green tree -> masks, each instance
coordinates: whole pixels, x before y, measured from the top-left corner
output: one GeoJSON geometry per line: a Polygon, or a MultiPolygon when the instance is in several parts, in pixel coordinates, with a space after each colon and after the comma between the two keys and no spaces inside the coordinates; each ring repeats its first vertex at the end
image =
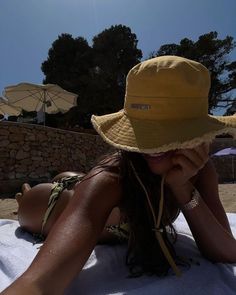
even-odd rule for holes
{"type": "Polygon", "coordinates": [[[68,34],[62,34],[52,43],[52,47],[49,50],[47,60],[42,63],[42,70],[45,75],[44,83],[53,83],[59,85],[66,90],[74,92],[78,94],[78,107],[74,108],[64,116],[67,125],[79,125],[86,128],[91,127],[90,122],[90,118],[92,114],[96,114],[100,115],[105,113],[118,111],[122,107],[124,98],[126,76],[130,68],[139,62],[142,56],[141,50],[137,49],[137,45],[138,41],[135,34],[131,32],[130,28],[121,25],[117,25],[105,30],[93,38],[93,43],[91,48],[83,37],[74,38],[68,34]]]}
{"type": "Polygon", "coordinates": [[[74,38],[69,34],[61,34],[52,44],[52,46],[49,50],[47,60],[43,62],[41,68],[45,76],[43,83],[52,83],[60,85],[63,88],[69,91],[81,94],[86,86],[90,78],[90,69],[92,66],[92,48],[89,46],[87,41],[82,37],[74,38]]]}
{"type": "MultiPolygon", "coordinates": [[[[82,37],[73,38],[71,34],[65,34],[58,35],[58,39],[53,42],[51,47],[48,52],[48,59],[42,63],[41,68],[45,76],[43,83],[51,83],[56,84],[67,90],[78,94],[78,98],[77,103],[80,98],[86,97],[88,86],[91,80],[91,73],[93,66],[92,48],[88,44],[87,40],[82,37]]],[[[66,125],[77,124],[77,120],[76,117],[81,115],[77,108],[74,108],[65,115],[56,116],[48,115],[48,122],[55,127],[58,127],[66,125]]]]}
{"type": "Polygon", "coordinates": [[[236,45],[236,44],[232,36],[227,36],[223,39],[218,39],[218,32],[210,32],[200,36],[196,42],[193,41],[187,38],[182,39],[179,44],[166,44],[161,46],[158,50],[151,53],[150,57],[165,55],[176,55],[188,58],[202,63],[211,71],[211,87],[209,95],[209,112],[219,107],[230,107],[235,100],[233,96],[233,92],[236,88],[236,61],[230,61],[229,55],[236,45]]]}
{"type": "Polygon", "coordinates": [[[236,114],[236,100],[235,100],[230,107],[226,110],[225,115],[232,115],[236,114]]]}
{"type": "Polygon", "coordinates": [[[129,27],[122,25],[115,25],[103,31],[93,38],[93,42],[94,60],[96,72],[96,89],[99,89],[99,100],[102,106],[99,112],[102,113],[117,111],[122,108],[124,100],[125,86],[126,76],[128,72],[135,64],[139,63],[142,56],[142,51],[137,48],[138,42],[136,35],[131,30],[129,27]]]}
{"type": "Polygon", "coordinates": [[[78,116],[83,119],[84,126],[89,127],[91,114],[95,114],[100,115],[120,110],[123,106],[124,100],[126,76],[128,72],[135,64],[139,63],[142,56],[141,50],[137,48],[138,41],[136,35],[132,33],[130,28],[122,25],[115,25],[103,31],[94,37],[92,46],[93,52],[93,68],[90,73],[91,77],[86,95],[82,97],[78,100],[78,106],[80,110],[78,116]]]}

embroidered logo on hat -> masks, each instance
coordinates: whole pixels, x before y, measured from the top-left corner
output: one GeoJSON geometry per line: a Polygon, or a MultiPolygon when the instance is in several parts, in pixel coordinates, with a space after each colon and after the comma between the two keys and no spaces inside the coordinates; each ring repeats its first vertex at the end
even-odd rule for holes
{"type": "Polygon", "coordinates": [[[131,105],[130,103],[130,108],[142,110],[149,110],[151,107],[151,105],[147,104],[138,104],[132,103],[131,105]]]}

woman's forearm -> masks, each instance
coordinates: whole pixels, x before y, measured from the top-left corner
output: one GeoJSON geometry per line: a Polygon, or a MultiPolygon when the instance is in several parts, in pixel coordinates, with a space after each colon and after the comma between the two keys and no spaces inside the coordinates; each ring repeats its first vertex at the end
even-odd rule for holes
{"type": "MultiPolygon", "coordinates": [[[[13,284],[0,293],[2,295],[16,295],[14,294],[21,295],[29,294],[34,295],[46,295],[34,282],[30,280],[30,281],[23,276],[19,278],[13,283],[13,284]]],[[[59,295],[59,293],[57,294],[59,295]]]]}
{"type": "MultiPolygon", "coordinates": [[[[182,211],[187,221],[197,245],[198,245],[199,249],[205,257],[214,262],[226,262],[232,263],[236,262],[236,241],[232,235],[221,225],[208,207],[200,196],[199,203],[196,207],[189,210],[184,209],[182,211]]],[[[191,200],[191,192],[193,187],[190,183],[182,188],[178,188],[173,191],[182,208],[184,204],[191,200]]]]}

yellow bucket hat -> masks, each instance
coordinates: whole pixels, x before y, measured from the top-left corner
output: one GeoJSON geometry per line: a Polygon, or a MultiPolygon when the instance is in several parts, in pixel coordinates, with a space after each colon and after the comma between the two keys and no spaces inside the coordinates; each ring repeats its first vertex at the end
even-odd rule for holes
{"type": "Polygon", "coordinates": [[[118,112],[100,116],[93,115],[91,120],[93,125],[96,130],[107,143],[119,149],[136,152],[147,153],[151,153],[164,152],[173,149],[186,148],[190,148],[205,142],[210,142],[218,135],[226,133],[236,136],[236,116],[213,116],[208,114],[208,94],[210,87],[210,74],[206,67],[199,63],[188,59],[176,56],[161,56],[144,61],[138,64],[131,69],[127,76],[126,92],[125,99],[124,108],[118,112]]]}

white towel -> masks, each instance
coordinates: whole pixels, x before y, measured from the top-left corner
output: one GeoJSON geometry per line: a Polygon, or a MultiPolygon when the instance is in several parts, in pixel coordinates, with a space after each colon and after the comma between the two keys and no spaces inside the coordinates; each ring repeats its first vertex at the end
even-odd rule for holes
{"type": "MultiPolygon", "coordinates": [[[[236,264],[224,264],[220,263],[214,264],[202,258],[195,244],[188,226],[182,214],[181,213],[175,223],[175,227],[179,234],[178,241],[176,245],[177,253],[186,257],[192,258],[201,263],[198,265],[192,265],[190,269],[182,269],[183,275],[178,279],[174,274],[163,278],[143,276],[138,278],[128,278],[128,271],[124,263],[126,247],[118,245],[114,246],[96,246],[86,264],[81,272],[71,284],[67,290],[65,295],[73,295],[77,294],[88,295],[106,295],[110,294],[117,295],[132,294],[139,295],[159,295],[168,294],[194,295],[198,294],[217,295],[236,295],[236,264]]],[[[37,252],[40,244],[32,245],[34,240],[32,236],[21,229],[17,221],[9,220],[0,220],[0,291],[4,289],[22,273],[28,266],[37,252]]],[[[227,214],[235,237],[236,235],[236,214],[227,214]]]]}

